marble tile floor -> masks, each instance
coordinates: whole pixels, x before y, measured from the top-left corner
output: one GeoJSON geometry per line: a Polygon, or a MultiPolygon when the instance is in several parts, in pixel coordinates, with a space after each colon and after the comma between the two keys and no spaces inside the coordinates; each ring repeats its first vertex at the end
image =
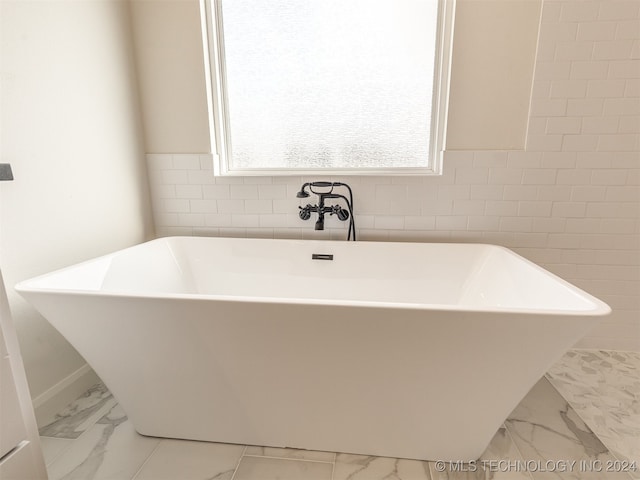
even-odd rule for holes
{"type": "Polygon", "coordinates": [[[547,377],[554,386],[609,450],[615,458],[621,461],[635,462],[639,465],[639,469],[631,474],[633,478],[640,478],[640,352],[623,352],[580,350],[568,351],[547,373],[547,377]]]}
{"type": "Polygon", "coordinates": [[[40,430],[50,480],[191,480],[451,480],[491,479],[502,480],[591,479],[621,479],[640,478],[640,471],[629,471],[628,464],[640,464],[640,353],[585,350],[571,350],[534,386],[501,427],[480,459],[472,464],[453,464],[335,453],[154,438],[138,435],[122,410],[104,386],[96,385],[40,430]]]}

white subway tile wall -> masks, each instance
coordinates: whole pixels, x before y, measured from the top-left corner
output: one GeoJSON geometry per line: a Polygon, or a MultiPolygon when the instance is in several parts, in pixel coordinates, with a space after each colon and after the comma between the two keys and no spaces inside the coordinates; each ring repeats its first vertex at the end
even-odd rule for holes
{"type": "MultiPolygon", "coordinates": [[[[441,177],[329,177],[353,186],[359,240],[481,242],[506,246],[609,303],[615,311],[577,345],[581,347],[640,351],[640,1],[619,1],[545,0],[534,80],[526,151],[447,151],[441,177]]],[[[300,220],[297,207],[313,199],[297,199],[295,195],[302,183],[327,177],[214,177],[210,154],[147,154],[157,235],[198,235],[285,238],[346,239],[347,224],[327,216],[326,231],[314,231],[313,222],[300,220]]]]}

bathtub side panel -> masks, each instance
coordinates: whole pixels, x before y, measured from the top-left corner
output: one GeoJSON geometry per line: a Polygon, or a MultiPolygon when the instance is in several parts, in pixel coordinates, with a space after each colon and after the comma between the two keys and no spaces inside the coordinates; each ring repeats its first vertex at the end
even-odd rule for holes
{"type": "Polygon", "coordinates": [[[155,436],[332,451],[433,460],[471,460],[479,457],[502,422],[545,370],[597,320],[588,318],[383,309],[375,308],[229,302],[206,300],[122,298],[111,296],[80,295],[62,301],[53,294],[27,294],[28,298],[81,353],[110,388],[140,433],[155,436]]]}

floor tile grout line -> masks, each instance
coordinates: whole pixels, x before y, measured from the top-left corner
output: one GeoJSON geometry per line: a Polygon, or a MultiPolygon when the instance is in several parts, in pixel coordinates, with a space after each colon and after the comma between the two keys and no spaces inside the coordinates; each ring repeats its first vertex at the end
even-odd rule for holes
{"type": "MultiPolygon", "coordinates": [[[[92,415],[91,415],[78,425],[75,427],[79,427],[87,422],[88,418],[95,417],[93,421],[82,429],[77,431],[81,432],[76,438],[60,437],[51,437],[47,435],[41,435],[40,431],[63,418],[72,418],[78,415],[79,413],[91,408],[98,404],[95,404],[84,409],[69,415],[61,417],[41,427],[38,427],[38,435],[53,438],[63,438],[71,440],[76,440],[81,437],[84,433],[98,423],[104,415],[108,414],[118,403],[110,392],[106,397],[101,397],[102,405],[94,411],[92,415]],[[96,415],[108,405],[109,398],[113,399],[115,402],[103,415],[96,415]]],[[[87,398],[85,394],[80,395],[66,406],[65,409],[82,399],[87,398]]],[[[103,381],[90,386],[87,392],[100,385],[104,385],[103,381]]]]}
{"type": "MultiPolygon", "coordinates": [[[[576,415],[589,429],[593,434],[602,444],[606,449],[608,454],[612,456],[616,460],[620,461],[621,459],[617,457],[614,453],[598,434],[591,426],[581,415],[579,412],[568,399],[565,398],[560,391],[549,377],[545,373],[545,377],[549,383],[556,391],[567,403],[569,405],[576,415]]],[[[630,479],[634,478],[630,472],[625,472],[630,479]]],[[[633,461],[628,459],[623,459],[625,460],[633,461]]]]}
{"type": "MultiPolygon", "coordinates": [[[[65,439],[74,442],[65,448],[63,452],[56,456],[56,458],[49,463],[45,465],[48,474],[53,466],[62,459],[64,455],[76,445],[77,445],[80,440],[84,440],[84,437],[89,435],[88,431],[89,432],[94,430],[99,424],[96,422],[90,427],[83,431],[77,438],[73,439],[65,439]]],[[[75,466],[74,470],[87,460],[88,457],[85,457],[80,464],[75,466]]],[[[125,480],[133,480],[131,479],[122,479],[125,480]]],[[[96,447],[94,446],[92,450],[96,447]]],[[[67,472],[68,474],[72,472],[67,472]]]]}
{"type": "Polygon", "coordinates": [[[607,445],[605,445],[598,435],[592,428],[585,420],[575,408],[571,402],[564,396],[556,386],[550,377],[548,373],[545,373],[544,377],[551,386],[558,394],[567,404],[580,419],[589,429],[604,446],[609,450],[607,445]]]}
{"type": "MultiPolygon", "coordinates": [[[[619,461],[633,461],[632,459],[620,458],[611,450],[609,446],[599,435],[585,419],[580,413],[578,409],[575,408],[571,401],[564,397],[561,392],[557,387],[554,382],[546,372],[545,377],[549,383],[562,398],[564,399],[574,412],[579,419],[590,429],[593,434],[603,445],[607,450],[608,453],[615,459],[619,461]]],[[[632,479],[633,478],[630,473],[629,475],[632,479]]]]}
{"type": "Polygon", "coordinates": [[[241,462],[245,455],[246,451],[248,447],[249,446],[245,445],[241,454],[239,457],[231,477],[230,480],[234,480],[238,469],[241,462]]]}
{"type": "MultiPolygon", "coordinates": [[[[437,480],[437,479],[433,474],[432,467],[432,463],[430,462],[428,462],[427,467],[427,471],[429,476],[429,480],[437,480]]],[[[438,477],[440,476],[439,474],[438,477]]]]}
{"type": "MultiPolygon", "coordinates": [[[[633,463],[634,459],[622,458],[613,451],[605,441],[598,434],[582,416],[577,408],[573,405],[571,401],[563,396],[560,390],[556,385],[551,375],[548,371],[545,376],[554,389],[560,394],[571,407],[575,413],[589,428],[596,437],[604,446],[609,454],[617,461],[629,461],[633,463]]],[[[578,350],[587,351],[597,356],[601,361],[610,362],[610,359],[605,356],[602,352],[617,352],[625,354],[631,354],[636,352],[630,351],[621,351],[597,349],[573,349],[578,350]]],[[[598,395],[598,392],[594,390],[591,385],[586,385],[592,393],[598,395]]],[[[629,478],[634,479],[635,477],[630,472],[626,472],[629,478]]]]}
{"type": "MultiPolygon", "coordinates": [[[[73,441],[75,441],[74,442],[79,440],[88,434],[87,433],[87,432],[93,429],[97,423],[95,423],[88,428],[83,431],[82,432],[79,436],[73,439],[68,439],[73,441]]],[[[53,437],[56,438],[61,438],[59,437],[53,437]]]]}
{"type": "MultiPolygon", "coordinates": [[[[243,457],[262,458],[266,458],[280,460],[302,461],[306,462],[315,463],[324,463],[322,464],[336,463],[333,461],[314,460],[297,458],[275,456],[263,455],[247,454],[243,454],[243,457]]],[[[329,453],[334,453],[333,451],[329,453]]]]}
{"type": "Polygon", "coordinates": [[[568,350],[570,351],[574,351],[593,352],[610,352],[628,354],[637,355],[639,352],[632,350],[615,350],[611,349],[593,348],[572,348],[568,350]]]}
{"type": "MultiPolygon", "coordinates": [[[[518,446],[518,445],[514,440],[512,435],[507,424],[507,423],[506,419],[503,425],[505,429],[505,432],[508,437],[511,444],[515,449],[517,452],[521,460],[526,462],[525,456],[518,446]]],[[[534,480],[532,473],[528,471],[526,471],[526,472],[528,476],[531,480],[534,480]]]]}
{"type": "Polygon", "coordinates": [[[95,420],[83,430],[86,431],[91,428],[98,424],[102,418],[110,413],[115,407],[119,405],[111,393],[109,396],[105,398],[105,402],[101,407],[96,410],[92,416],[95,416],[95,420]],[[109,397],[114,400],[115,404],[114,402],[107,410],[108,401],[109,397]],[[97,413],[104,411],[105,412],[100,415],[97,413]]]}
{"type": "Polygon", "coordinates": [[[332,452],[333,456],[330,479],[333,480],[334,480],[335,472],[336,468],[337,458],[339,453],[337,452],[332,452]]]}
{"type": "MultiPolygon", "coordinates": [[[[141,473],[142,470],[149,461],[159,447],[162,442],[161,438],[157,443],[153,449],[145,459],[137,470],[133,475],[130,480],[135,480],[137,476],[141,473]]],[[[141,435],[139,434],[136,432],[137,435],[141,435]]]]}
{"type": "MultiPolygon", "coordinates": [[[[619,458],[615,453],[615,452],[610,449],[609,448],[605,443],[601,441],[603,444],[607,449],[609,453],[616,461],[621,462],[625,462],[627,461],[632,462],[635,460],[631,459],[623,458],[619,458]]],[[[629,478],[637,478],[632,476],[631,472],[625,472],[628,474],[629,478]]]]}
{"type": "MultiPolygon", "coordinates": [[[[69,449],[75,441],[75,439],[71,439],[52,437],[44,437],[47,438],[57,440],[63,440],[63,441],[68,444],[63,448],[54,456],[49,461],[45,463],[45,467],[47,468],[51,465],[69,449]]],[[[42,441],[41,444],[42,446],[42,441]]]]}

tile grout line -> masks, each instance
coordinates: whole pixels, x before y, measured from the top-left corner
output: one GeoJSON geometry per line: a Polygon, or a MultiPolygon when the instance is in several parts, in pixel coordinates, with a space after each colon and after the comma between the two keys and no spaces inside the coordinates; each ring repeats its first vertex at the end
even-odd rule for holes
{"type": "MultiPolygon", "coordinates": [[[[612,451],[608,444],[604,441],[585,419],[569,400],[564,397],[559,389],[555,384],[548,372],[545,373],[545,377],[550,384],[567,403],[578,417],[590,429],[593,434],[603,445],[607,450],[607,451],[616,461],[633,461],[633,459],[619,458],[614,451],[612,451]]],[[[602,349],[576,349],[574,350],[588,351],[594,354],[604,361],[609,361],[601,355],[602,349]]],[[[626,472],[630,479],[636,478],[630,472],[626,472]]],[[[630,353],[625,351],[618,351],[624,353],[630,353]]],[[[592,390],[591,385],[588,389],[592,390]]]]}
{"type": "Polygon", "coordinates": [[[68,440],[71,444],[66,447],[48,463],[45,466],[48,474],[51,467],[62,458],[65,453],[69,450],[81,439],[86,435],[88,431],[93,429],[97,422],[86,429],[77,437],[72,439],[68,438],[58,437],[46,437],[48,438],[52,438],[68,440]]]}
{"type": "Polygon", "coordinates": [[[80,400],[89,397],[85,394],[90,391],[101,385],[103,386],[108,394],[106,397],[102,397],[97,403],[83,409],[58,418],[59,413],[54,416],[55,419],[49,423],[43,426],[38,428],[38,433],[40,437],[57,438],[62,438],[72,440],[76,440],[81,437],[84,433],[98,423],[102,417],[110,412],[118,404],[114,397],[108,390],[102,381],[101,381],[91,386],[86,392],[85,392],[68,404],[63,411],[67,409],[70,406],[75,404],[80,400]],[[44,435],[40,434],[40,431],[45,429],[51,425],[63,419],[72,419],[83,412],[96,406],[101,400],[104,403],[98,408],[87,418],[86,418],[76,426],[77,430],[73,430],[80,433],[77,437],[73,438],[44,435]],[[116,402],[107,409],[108,404],[110,399],[116,402]],[[94,420],[88,424],[86,424],[90,418],[94,418],[94,420]],[[84,425],[84,428],[79,428],[84,425]]]}
{"type": "MultiPolygon", "coordinates": [[[[609,447],[598,434],[591,426],[582,416],[569,400],[565,398],[548,375],[549,374],[545,374],[545,377],[549,383],[553,388],[563,399],[570,407],[578,418],[588,427],[591,432],[602,444],[607,450],[607,453],[611,455],[615,459],[619,461],[626,461],[629,459],[621,459],[617,457],[609,447]]],[[[633,478],[628,471],[629,478],[633,478]]]]}
{"type": "Polygon", "coordinates": [[[237,462],[231,477],[230,480],[234,480],[238,469],[241,462],[245,455],[246,451],[248,447],[246,444],[243,449],[242,453],[239,458],[237,462]]]}
{"type": "MultiPolygon", "coordinates": [[[[314,460],[297,458],[275,456],[263,455],[247,454],[243,454],[243,457],[260,458],[266,458],[280,460],[285,460],[298,461],[314,463],[325,463],[323,464],[336,463],[333,461],[314,460]]],[[[334,452],[328,452],[331,453],[336,453],[334,452]]]]}
{"type": "MultiPolygon", "coordinates": [[[[45,438],[64,441],[67,445],[63,448],[52,458],[47,462],[46,461],[45,467],[47,468],[51,465],[69,449],[72,445],[75,439],[71,439],[54,437],[50,437],[40,436],[40,439],[45,438]]],[[[42,441],[40,441],[41,447],[42,449],[42,441]]]]}
{"type": "MultiPolygon", "coordinates": [[[[522,460],[526,462],[526,460],[523,454],[518,445],[513,439],[513,437],[510,431],[507,423],[505,419],[505,421],[503,424],[504,428],[505,428],[505,432],[508,437],[511,444],[515,449],[522,460]]],[[[532,473],[528,471],[526,471],[526,472],[528,476],[531,480],[534,480],[532,473]]]]}
{"type": "MultiPolygon", "coordinates": [[[[153,449],[145,459],[140,466],[136,471],[131,478],[131,480],[135,480],[137,476],[141,473],[142,470],[149,461],[159,447],[162,442],[162,439],[159,440],[156,445],[153,449]]],[[[141,435],[136,432],[135,431],[136,435],[141,435]]]]}
{"type": "Polygon", "coordinates": [[[333,454],[332,466],[331,473],[331,480],[334,480],[336,466],[338,453],[336,452],[332,452],[333,454]]]}

